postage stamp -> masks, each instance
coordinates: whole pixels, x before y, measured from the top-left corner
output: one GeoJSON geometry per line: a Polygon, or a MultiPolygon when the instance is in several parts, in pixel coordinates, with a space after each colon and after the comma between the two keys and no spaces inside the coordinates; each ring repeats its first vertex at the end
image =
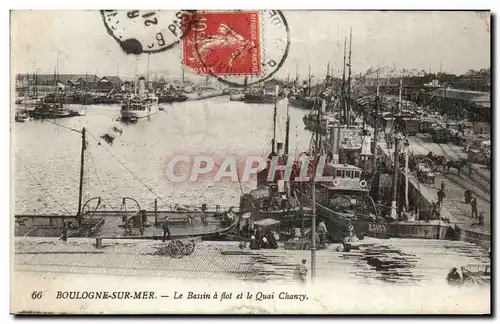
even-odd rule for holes
{"type": "Polygon", "coordinates": [[[184,64],[200,74],[227,75],[253,75],[260,76],[261,72],[260,24],[260,13],[256,11],[234,11],[232,12],[204,12],[196,14],[196,18],[183,39],[183,60],[184,64]]]}
{"type": "Polygon", "coordinates": [[[183,39],[183,63],[197,73],[203,75],[210,75],[216,77],[218,81],[231,86],[239,86],[252,85],[267,80],[279,70],[287,58],[290,45],[288,24],[282,12],[278,10],[265,10],[263,11],[208,11],[202,12],[198,11],[193,15],[192,22],[183,39]]]}
{"type": "Polygon", "coordinates": [[[102,19],[108,32],[120,45],[127,54],[156,53],[169,49],[178,44],[183,36],[185,31],[189,29],[190,19],[193,15],[194,11],[181,10],[179,11],[145,10],[101,10],[102,19]]]}

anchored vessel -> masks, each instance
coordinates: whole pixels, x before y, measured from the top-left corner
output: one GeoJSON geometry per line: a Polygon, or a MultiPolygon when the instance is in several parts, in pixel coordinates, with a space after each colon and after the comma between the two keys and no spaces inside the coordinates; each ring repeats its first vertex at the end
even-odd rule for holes
{"type": "Polygon", "coordinates": [[[120,111],[122,120],[136,120],[142,118],[149,117],[155,114],[158,108],[158,97],[153,94],[147,94],[145,90],[145,80],[142,76],[138,81],[139,85],[139,91],[138,95],[131,98],[125,100],[123,103],[120,111]]]}
{"type": "MultiPolygon", "coordinates": [[[[432,220],[417,220],[418,211],[410,209],[407,196],[403,200],[398,193],[404,187],[408,188],[407,163],[400,164],[400,158],[407,158],[407,151],[403,152],[404,128],[400,127],[395,129],[396,141],[394,156],[396,161],[392,171],[391,206],[385,206],[381,202],[377,203],[371,198],[374,193],[372,185],[376,188],[382,171],[379,165],[381,161],[376,158],[377,152],[372,140],[376,143],[377,123],[375,125],[375,134],[370,136],[365,126],[363,117],[363,128],[352,124],[355,117],[351,111],[351,54],[349,49],[348,65],[349,69],[347,81],[344,74],[338,105],[342,113],[342,123],[329,124],[324,115],[328,97],[323,98],[321,107],[307,118],[310,127],[314,126],[311,150],[316,158],[310,165],[312,170],[316,170],[318,163],[318,157],[327,153],[329,158],[323,171],[323,176],[330,176],[334,179],[303,186],[301,196],[315,207],[318,216],[328,224],[330,240],[340,241],[355,234],[360,237],[367,236],[382,238],[417,238],[440,239],[451,238],[450,225],[438,219],[432,220]]],[[[398,120],[401,110],[399,103],[398,120]]],[[[400,103],[402,85],[400,85],[400,103]]]]}
{"type": "Polygon", "coordinates": [[[83,202],[83,196],[85,152],[88,145],[85,127],[81,132],[82,139],[78,209],[76,215],[29,214],[15,214],[15,236],[63,237],[66,229],[66,237],[90,237],[162,239],[165,221],[170,228],[170,238],[193,237],[199,237],[206,240],[224,239],[227,234],[235,230],[240,220],[240,213],[234,207],[224,211],[218,206],[210,208],[204,204],[199,207],[181,206],[176,205],[167,210],[158,210],[156,198],[154,210],[150,211],[142,209],[138,201],[130,197],[123,197],[120,210],[103,210],[100,197],[95,197],[83,202]],[[127,206],[127,202],[132,202],[133,208],[127,206]],[[121,218],[121,222],[116,221],[121,218]]]}

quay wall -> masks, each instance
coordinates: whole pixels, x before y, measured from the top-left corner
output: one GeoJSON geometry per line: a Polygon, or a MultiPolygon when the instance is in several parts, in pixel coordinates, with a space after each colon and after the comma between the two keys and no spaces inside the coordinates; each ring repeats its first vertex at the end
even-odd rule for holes
{"type": "Polygon", "coordinates": [[[460,241],[463,241],[475,244],[482,247],[482,248],[489,249],[491,245],[491,238],[489,234],[474,230],[458,224],[455,228],[458,235],[460,241]]]}
{"type": "MultiPolygon", "coordinates": [[[[437,194],[432,190],[424,185],[420,184],[418,180],[414,176],[410,174],[408,184],[408,197],[419,209],[419,219],[429,219],[432,211],[432,201],[437,202],[437,194]]],[[[491,243],[491,235],[461,224],[453,224],[454,217],[447,209],[443,208],[440,212],[440,218],[450,219],[451,223],[450,226],[452,226],[456,232],[459,240],[475,244],[484,248],[489,248],[491,243]]],[[[385,165],[391,172],[393,168],[393,152],[378,146],[378,150],[379,154],[382,158],[385,165]]]]}

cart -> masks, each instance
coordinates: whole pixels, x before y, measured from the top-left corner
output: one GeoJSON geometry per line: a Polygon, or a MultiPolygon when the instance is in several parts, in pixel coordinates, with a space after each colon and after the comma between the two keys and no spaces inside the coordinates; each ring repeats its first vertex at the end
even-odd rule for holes
{"type": "Polygon", "coordinates": [[[185,256],[191,255],[194,251],[197,242],[201,241],[201,237],[196,237],[194,238],[184,238],[172,240],[161,246],[156,253],[158,255],[167,255],[173,258],[179,259],[185,256]]]}
{"type": "Polygon", "coordinates": [[[419,182],[427,184],[434,184],[435,182],[435,176],[431,169],[424,163],[419,163],[417,167],[417,178],[419,182]]]}

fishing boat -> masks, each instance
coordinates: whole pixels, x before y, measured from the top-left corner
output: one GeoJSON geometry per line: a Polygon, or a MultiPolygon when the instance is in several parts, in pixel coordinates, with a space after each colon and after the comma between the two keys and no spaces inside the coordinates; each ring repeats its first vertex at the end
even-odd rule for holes
{"type": "Polygon", "coordinates": [[[30,116],[36,119],[50,119],[63,118],[72,117],[71,110],[65,107],[63,103],[53,103],[41,102],[36,105],[34,109],[29,112],[30,116]]]}
{"type": "MultiPolygon", "coordinates": [[[[283,180],[283,173],[278,171],[273,178],[269,181],[268,176],[272,159],[277,157],[279,165],[285,165],[288,158],[294,158],[289,155],[289,136],[290,118],[287,111],[287,119],[285,133],[285,143],[278,142],[276,133],[277,111],[279,87],[277,85],[275,93],[275,106],[273,116],[273,137],[271,143],[271,151],[267,157],[267,166],[257,174],[257,188],[242,196],[240,200],[240,211],[242,214],[249,213],[250,217],[242,219],[242,224],[246,222],[246,226],[249,226],[252,221],[256,224],[260,221],[271,219],[280,223],[282,229],[300,228],[311,215],[311,208],[301,204],[289,182],[283,180]]],[[[288,103],[280,100],[280,104],[286,104],[288,108],[288,103]]]]}
{"type": "Polygon", "coordinates": [[[25,215],[21,214],[15,215],[16,223],[15,236],[46,237],[61,237],[63,233],[63,219],[69,223],[68,233],[69,237],[93,237],[124,238],[131,237],[143,239],[162,239],[163,231],[163,222],[166,216],[171,235],[169,239],[174,239],[186,237],[200,237],[204,240],[219,240],[236,229],[240,218],[238,212],[228,211],[219,211],[209,210],[203,211],[199,208],[183,208],[186,210],[155,210],[135,212],[119,211],[85,211],[80,222],[76,215],[25,215]],[[116,221],[121,218],[121,222],[116,221]]]}
{"type": "Polygon", "coordinates": [[[153,116],[156,112],[158,108],[158,97],[153,94],[146,94],[145,87],[145,80],[142,76],[138,81],[139,87],[138,85],[139,90],[138,95],[124,100],[120,112],[122,120],[135,120],[139,119],[153,116]]]}
{"type": "MultiPolygon", "coordinates": [[[[72,101],[68,97],[68,93],[62,92],[55,80],[54,89],[55,88],[54,92],[49,93],[45,95],[42,99],[35,104],[34,109],[29,111],[30,118],[39,119],[54,119],[71,117],[75,116],[79,116],[79,114],[76,114],[71,110],[67,108],[67,104],[72,101]]],[[[57,74],[54,79],[57,80],[57,74]]]]}
{"type": "Polygon", "coordinates": [[[332,182],[322,182],[316,188],[316,207],[318,215],[324,220],[330,230],[329,235],[330,240],[335,242],[340,241],[349,233],[349,228],[352,226],[356,235],[361,238],[367,236],[378,238],[411,238],[444,239],[448,236],[449,225],[439,220],[418,221],[415,214],[409,216],[406,220],[394,220],[381,212],[381,208],[377,206],[370,196],[370,180],[363,175],[364,171],[358,167],[346,164],[338,164],[330,163],[325,166],[324,176],[333,176],[332,182]]]}
{"type": "Polygon", "coordinates": [[[188,98],[188,96],[182,93],[176,92],[163,92],[158,95],[159,103],[165,103],[182,102],[186,101],[188,98]]]}
{"type": "Polygon", "coordinates": [[[15,122],[18,122],[23,123],[29,120],[29,116],[26,113],[22,112],[17,112],[15,116],[15,122]]]}
{"type": "Polygon", "coordinates": [[[230,97],[230,101],[244,101],[245,96],[243,95],[245,94],[231,94],[230,97]]]}
{"type": "MultiPolygon", "coordinates": [[[[407,193],[403,200],[397,192],[403,188],[408,188],[408,172],[400,168],[399,157],[392,173],[392,184],[390,202],[390,206],[375,202],[372,198],[372,185],[378,180],[381,170],[377,165],[383,161],[376,159],[376,151],[372,152],[370,136],[365,136],[363,130],[350,124],[351,118],[350,100],[351,64],[351,52],[349,49],[349,70],[347,82],[342,83],[340,106],[343,112],[343,124],[333,126],[328,130],[329,140],[321,130],[321,116],[326,106],[326,100],[322,99],[322,108],[317,110],[316,127],[311,147],[316,156],[327,154],[330,158],[322,171],[323,176],[332,177],[331,179],[304,186],[301,195],[308,203],[313,203],[319,218],[325,221],[329,230],[330,241],[342,241],[354,234],[361,238],[365,236],[380,238],[412,238],[443,239],[452,237],[453,233],[449,224],[438,219],[426,220],[418,219],[424,214],[433,216],[435,211],[422,213],[414,206],[410,209],[407,193]],[[374,168],[369,168],[369,164],[375,164],[374,168]]],[[[396,131],[397,141],[402,141],[403,134],[399,133],[400,126],[396,131]]],[[[310,164],[315,171],[318,163],[317,159],[310,164]]],[[[400,85],[400,99],[402,87],[400,85]]]]}
{"type": "Polygon", "coordinates": [[[264,89],[260,89],[252,91],[251,91],[244,94],[243,100],[245,103],[260,104],[274,104],[277,99],[277,95],[272,92],[268,91],[264,89]]]}
{"type": "Polygon", "coordinates": [[[87,140],[85,127],[81,130],[82,140],[82,148],[80,164],[80,177],[77,213],[70,215],[66,214],[60,215],[39,213],[35,214],[15,214],[15,236],[32,237],[61,237],[65,232],[66,227],[69,240],[73,237],[90,237],[163,239],[163,225],[165,218],[170,228],[170,239],[186,237],[200,237],[206,240],[216,240],[223,239],[228,234],[236,230],[240,220],[240,212],[235,208],[230,207],[224,210],[218,206],[211,208],[203,204],[199,206],[185,206],[175,205],[165,210],[159,210],[156,198],[153,210],[144,210],[138,201],[130,197],[123,197],[120,210],[106,210],[105,206],[101,206],[101,197],[94,197],[83,202],[83,190],[85,175],[85,151],[90,144],[87,140]]]}
{"type": "Polygon", "coordinates": [[[303,97],[299,95],[292,95],[289,99],[289,101],[290,105],[299,108],[308,109],[312,109],[314,105],[314,99],[310,97],[303,97]]]}
{"type": "MultiPolygon", "coordinates": [[[[17,111],[15,115],[15,122],[18,122],[23,123],[30,120],[30,117],[28,116],[27,101],[26,103],[27,95],[29,90],[29,86],[28,89],[25,93],[24,96],[24,107],[23,111],[17,111]]],[[[23,103],[23,100],[21,100],[20,104],[23,103]]]]}
{"type": "Polygon", "coordinates": [[[491,284],[491,264],[472,264],[465,266],[461,267],[462,277],[462,283],[465,285],[470,285],[485,286],[491,284]]]}

